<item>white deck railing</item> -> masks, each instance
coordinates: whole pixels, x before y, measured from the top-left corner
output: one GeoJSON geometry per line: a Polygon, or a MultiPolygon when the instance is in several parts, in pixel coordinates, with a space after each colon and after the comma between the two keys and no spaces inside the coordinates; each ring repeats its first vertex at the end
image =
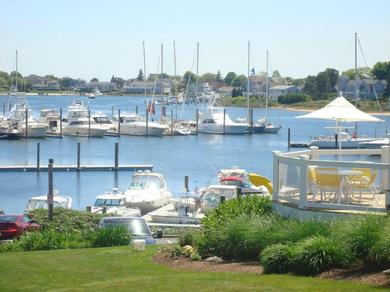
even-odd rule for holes
{"type": "Polygon", "coordinates": [[[380,149],[363,149],[321,150],[314,146],[308,150],[284,153],[277,151],[273,151],[273,202],[286,201],[290,203],[295,204],[301,209],[314,208],[371,211],[385,211],[389,209],[390,201],[390,147],[384,146],[380,149]],[[361,204],[357,203],[352,204],[348,203],[320,202],[308,201],[308,169],[310,166],[323,167],[330,167],[339,169],[366,168],[377,170],[378,175],[375,183],[381,193],[382,199],[380,204],[374,205],[361,204]],[[351,161],[341,160],[351,155],[355,155],[369,157],[372,161],[351,161]],[[321,159],[322,156],[336,155],[338,160],[321,159]],[[378,156],[377,161],[373,161],[372,155],[378,156]]]}

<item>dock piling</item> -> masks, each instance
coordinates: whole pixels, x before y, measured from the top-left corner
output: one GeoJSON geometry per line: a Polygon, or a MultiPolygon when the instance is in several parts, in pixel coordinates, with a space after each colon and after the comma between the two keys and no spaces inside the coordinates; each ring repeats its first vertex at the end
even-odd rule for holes
{"type": "Polygon", "coordinates": [[[26,107],[25,114],[25,136],[27,139],[28,135],[28,110],[26,107]]]}
{"type": "Polygon", "coordinates": [[[136,105],[136,114],[138,114],[138,105],[136,105]]]}
{"type": "Polygon", "coordinates": [[[81,149],[80,150],[81,146],[80,148],[81,145],[79,141],[77,144],[77,170],[80,170],[80,155],[81,149]]]}
{"type": "Polygon", "coordinates": [[[171,109],[171,124],[170,122],[171,126],[170,124],[171,130],[170,128],[171,132],[171,136],[174,136],[174,131],[173,116],[173,109],[171,109]]]}
{"type": "Polygon", "coordinates": [[[150,111],[146,110],[146,133],[145,133],[147,137],[148,135],[148,130],[149,124],[148,126],[149,120],[149,112],[150,111]]]}
{"type": "Polygon", "coordinates": [[[53,220],[53,167],[54,159],[49,159],[48,170],[48,192],[47,196],[48,208],[48,220],[51,221],[53,220]]]}
{"type": "Polygon", "coordinates": [[[6,112],[6,104],[7,103],[3,102],[3,116],[5,116],[6,112]]]}
{"type": "Polygon", "coordinates": [[[292,129],[288,128],[288,134],[287,141],[288,139],[287,143],[288,141],[287,145],[289,149],[290,148],[291,142],[291,130],[292,129]]]}
{"type": "Polygon", "coordinates": [[[226,132],[226,124],[225,126],[226,122],[226,109],[223,109],[223,134],[227,133],[226,132]]]}
{"type": "Polygon", "coordinates": [[[40,142],[38,142],[37,145],[37,162],[36,160],[37,169],[39,172],[40,166],[40,142]]]}
{"type": "Polygon", "coordinates": [[[62,108],[60,108],[60,122],[59,120],[60,124],[60,136],[62,136],[62,131],[63,133],[62,128],[62,117],[63,115],[62,108]]]}
{"type": "Polygon", "coordinates": [[[184,179],[184,189],[187,194],[189,191],[189,176],[185,176],[184,179]]]}
{"type": "Polygon", "coordinates": [[[89,108],[88,111],[88,137],[91,137],[91,113],[89,108]]]}
{"type": "Polygon", "coordinates": [[[115,144],[115,158],[114,156],[115,162],[115,170],[118,170],[119,162],[119,144],[117,141],[115,144]]]}
{"type": "Polygon", "coordinates": [[[250,109],[249,112],[249,133],[252,134],[253,134],[253,109],[250,109]]]}
{"type": "Polygon", "coordinates": [[[196,135],[198,135],[198,131],[199,119],[199,111],[200,110],[196,109],[196,135]]]}
{"type": "Polygon", "coordinates": [[[339,135],[335,134],[335,149],[338,149],[338,136],[339,135]]]}
{"type": "Polygon", "coordinates": [[[119,136],[120,136],[121,128],[120,123],[121,125],[121,111],[122,110],[118,109],[118,124],[117,128],[118,127],[117,131],[119,136]]]}

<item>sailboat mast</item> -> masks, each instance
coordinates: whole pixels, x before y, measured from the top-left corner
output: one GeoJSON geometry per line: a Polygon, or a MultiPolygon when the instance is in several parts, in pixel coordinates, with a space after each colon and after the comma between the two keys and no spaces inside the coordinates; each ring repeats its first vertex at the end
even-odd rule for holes
{"type": "Polygon", "coordinates": [[[269,82],[268,78],[269,74],[269,60],[268,49],[266,52],[266,108],[265,119],[267,119],[268,113],[268,107],[269,91],[269,82]]]}
{"type": "Polygon", "coordinates": [[[355,104],[357,104],[359,97],[359,79],[357,65],[357,33],[355,33],[355,104]]]}
{"type": "Polygon", "coordinates": [[[197,99],[198,93],[198,81],[199,77],[198,79],[199,69],[199,42],[197,42],[197,57],[196,72],[196,86],[195,93],[197,99]]]}
{"type": "Polygon", "coordinates": [[[176,77],[176,54],[175,41],[173,41],[173,45],[174,55],[174,77],[176,77]]]}
{"type": "Polygon", "coordinates": [[[16,50],[16,56],[15,71],[15,90],[17,93],[18,89],[18,50],[16,50]]]}
{"type": "Polygon", "coordinates": [[[248,58],[247,62],[248,60],[247,67],[247,108],[249,112],[249,89],[250,83],[249,79],[250,73],[250,41],[248,41],[248,58]]]}
{"type": "Polygon", "coordinates": [[[146,70],[146,61],[145,48],[145,44],[143,40],[142,44],[143,42],[143,59],[144,73],[144,77],[145,81],[147,79],[146,70]]]}
{"type": "Polygon", "coordinates": [[[161,77],[160,77],[162,80],[163,76],[163,43],[161,43],[161,77]]]}

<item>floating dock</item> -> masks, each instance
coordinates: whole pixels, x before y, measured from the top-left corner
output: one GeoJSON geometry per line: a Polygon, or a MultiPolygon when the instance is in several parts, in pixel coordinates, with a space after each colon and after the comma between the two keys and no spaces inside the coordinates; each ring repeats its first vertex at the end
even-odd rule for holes
{"type": "MultiPolygon", "coordinates": [[[[53,170],[56,171],[124,171],[153,170],[153,165],[119,165],[116,167],[113,165],[80,165],[79,167],[76,165],[53,165],[53,170]]],[[[24,166],[17,166],[19,165],[12,166],[0,165],[0,172],[21,172],[44,171],[48,171],[48,166],[43,166],[37,167],[36,165],[24,166]]]]}

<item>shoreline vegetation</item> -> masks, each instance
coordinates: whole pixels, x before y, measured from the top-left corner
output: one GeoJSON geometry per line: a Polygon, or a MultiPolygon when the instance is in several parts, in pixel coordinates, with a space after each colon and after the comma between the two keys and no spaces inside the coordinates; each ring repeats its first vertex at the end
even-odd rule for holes
{"type": "MultiPolygon", "coordinates": [[[[331,99],[324,100],[314,100],[287,104],[283,104],[275,102],[269,102],[269,108],[280,109],[291,111],[311,112],[323,107],[331,101],[331,99]]],[[[374,100],[359,100],[357,107],[361,110],[370,114],[390,116],[390,104],[384,100],[379,100],[382,112],[379,110],[378,103],[374,100]]],[[[221,99],[220,104],[225,107],[247,108],[246,97],[240,96],[236,97],[226,96],[221,99]]],[[[60,92],[21,92],[21,94],[28,96],[35,96],[39,95],[46,96],[74,96],[87,97],[87,96],[78,94],[70,91],[64,91],[60,92]]],[[[265,108],[265,97],[250,97],[250,108],[265,108]]],[[[139,97],[139,94],[124,94],[120,92],[107,92],[102,95],[116,97],[129,96],[139,97]]],[[[9,94],[8,92],[0,92],[0,95],[5,96],[9,94]]]]}

